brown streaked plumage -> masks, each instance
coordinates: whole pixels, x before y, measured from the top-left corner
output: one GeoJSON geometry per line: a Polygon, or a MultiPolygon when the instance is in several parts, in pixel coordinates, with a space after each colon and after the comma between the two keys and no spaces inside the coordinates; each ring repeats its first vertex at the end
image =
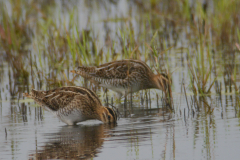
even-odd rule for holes
{"type": "Polygon", "coordinates": [[[120,94],[120,98],[123,94],[133,93],[143,89],[157,88],[155,89],[165,90],[167,87],[169,83],[168,76],[165,74],[154,74],[147,64],[139,60],[127,59],[129,60],[123,60],[115,61],[103,64],[97,67],[93,66],[94,67],[87,67],[81,66],[77,68],[77,70],[71,72],[81,75],[83,77],[88,79],[94,83],[106,88],[110,89],[120,94]]]}
{"type": "Polygon", "coordinates": [[[108,107],[103,107],[99,99],[96,94],[92,91],[88,89],[82,87],[72,86],[66,86],[68,87],[63,87],[47,91],[39,91],[32,89],[30,94],[26,93],[23,95],[33,99],[45,109],[52,112],[53,114],[57,116],[60,120],[69,125],[75,125],[76,123],[91,119],[97,119],[105,123],[116,122],[117,120],[117,116],[116,112],[112,109],[108,107]]]}

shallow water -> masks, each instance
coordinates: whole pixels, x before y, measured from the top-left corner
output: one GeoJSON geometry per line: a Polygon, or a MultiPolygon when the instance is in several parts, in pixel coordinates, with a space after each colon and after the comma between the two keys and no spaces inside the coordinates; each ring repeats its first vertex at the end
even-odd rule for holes
{"type": "MultiPolygon", "coordinates": [[[[190,33],[194,38],[198,37],[189,31],[189,26],[182,26],[182,24],[172,24],[171,16],[159,14],[155,19],[144,12],[151,12],[151,5],[141,5],[141,1],[131,1],[122,0],[118,1],[100,1],[96,4],[88,3],[88,1],[72,1],[68,3],[64,1],[52,1],[53,4],[46,3],[47,1],[36,2],[31,5],[40,10],[36,13],[29,11],[30,17],[29,24],[34,34],[29,34],[32,41],[17,51],[10,52],[2,46],[0,54],[0,159],[128,159],[190,159],[238,159],[240,144],[239,95],[229,91],[234,87],[228,85],[225,70],[220,73],[218,79],[222,86],[221,94],[212,89],[212,93],[205,97],[205,102],[200,101],[201,97],[197,97],[200,108],[196,106],[190,86],[189,70],[187,65],[188,55],[184,49],[189,46],[189,50],[195,50],[190,33]],[[119,55],[118,59],[125,59],[126,55],[120,54],[123,52],[121,35],[124,31],[128,33],[131,27],[136,31],[132,35],[141,44],[150,43],[155,32],[153,28],[159,28],[159,39],[165,46],[175,46],[166,55],[162,54],[157,59],[158,67],[167,66],[168,70],[175,71],[172,75],[173,105],[173,112],[168,111],[161,98],[163,94],[157,90],[143,91],[133,94],[133,104],[130,106],[130,96],[128,96],[127,110],[124,106],[124,98],[118,105],[116,93],[109,91],[107,95],[109,104],[113,96],[114,102],[121,114],[121,117],[116,125],[106,125],[96,120],[92,120],[80,123],[76,126],[67,126],[49,112],[43,110],[31,100],[23,97],[21,93],[28,92],[32,88],[44,90],[64,85],[77,85],[82,86],[86,85],[83,79],[78,77],[74,83],[66,82],[73,79],[73,75],[69,74],[69,70],[83,63],[84,65],[101,63],[116,59],[113,55],[119,55]],[[77,62],[73,67],[73,56],[69,51],[65,53],[60,34],[66,36],[64,31],[70,29],[71,13],[77,14],[77,24],[80,29],[90,30],[98,51],[98,57],[101,49],[104,53],[103,56],[94,59],[94,52],[87,61],[77,62]],[[40,29],[32,22],[41,16],[45,17],[39,22],[44,28],[40,29]],[[48,27],[50,23],[44,15],[56,21],[55,25],[48,27]],[[145,94],[152,96],[143,102],[141,96],[145,94]],[[183,81],[186,88],[188,105],[183,90],[183,81]],[[73,6],[77,6],[77,11],[70,11],[73,6]],[[54,28],[54,34],[46,28],[54,28]],[[149,16],[146,21],[141,19],[149,16]],[[63,22],[66,28],[61,28],[63,22]],[[114,44],[115,48],[108,47],[114,44]],[[149,20],[151,24],[145,25],[149,20]],[[157,103],[156,93],[159,97],[157,103]],[[160,25],[155,23],[159,20],[160,25]],[[180,38],[175,40],[174,36],[180,38]]],[[[239,71],[240,55],[223,57],[214,54],[212,60],[216,69],[210,73],[213,78],[217,69],[227,68],[235,65],[239,71]]],[[[140,46],[139,49],[142,54],[138,58],[146,61],[154,71],[152,54],[145,54],[146,46],[140,46]]],[[[166,8],[172,7],[172,1],[161,1],[161,6],[159,10],[164,12],[166,8]]],[[[106,102],[106,95],[103,96],[103,89],[98,88],[97,93],[104,105],[106,102]]],[[[5,1],[8,13],[12,15],[11,5],[14,5],[9,1],[5,1]]],[[[165,48],[156,43],[162,53],[165,48]]],[[[190,51],[190,57],[196,56],[194,51],[190,51]]],[[[30,1],[21,1],[21,5],[30,3],[30,1]]],[[[236,72],[238,86],[240,74],[236,72]]],[[[91,48],[93,42],[89,41],[91,48]]]]}
{"type": "MultiPolygon", "coordinates": [[[[75,126],[67,126],[61,122],[49,112],[43,112],[42,119],[39,115],[39,107],[36,108],[33,102],[27,105],[27,111],[26,115],[22,115],[17,111],[19,107],[6,101],[2,102],[1,119],[1,136],[0,151],[1,159],[55,159],[80,158],[87,159],[91,158],[98,159],[133,159],[225,159],[229,158],[234,159],[239,156],[238,149],[240,147],[239,120],[236,116],[235,110],[233,106],[227,104],[233,101],[227,102],[224,97],[221,105],[214,104],[215,109],[213,115],[206,115],[200,112],[194,115],[185,110],[185,116],[183,111],[174,114],[165,112],[161,109],[152,106],[152,109],[147,109],[142,106],[133,106],[133,111],[125,118],[121,118],[118,122],[116,126],[107,125],[95,120],[87,121],[75,126]],[[10,108],[13,108],[13,114],[10,113],[10,108]],[[5,127],[7,131],[7,135],[5,135],[5,127]]],[[[184,101],[180,106],[186,105],[184,101]]],[[[215,97],[217,102],[219,97],[215,97]]],[[[119,106],[120,111],[122,106],[119,106]]]]}

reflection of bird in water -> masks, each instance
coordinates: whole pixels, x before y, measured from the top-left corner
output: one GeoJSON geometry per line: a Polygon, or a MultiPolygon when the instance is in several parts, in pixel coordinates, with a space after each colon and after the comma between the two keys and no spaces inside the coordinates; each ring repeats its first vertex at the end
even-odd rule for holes
{"type": "Polygon", "coordinates": [[[115,111],[111,108],[107,107],[103,107],[99,99],[96,94],[92,91],[88,89],[82,87],[72,86],[63,87],[47,91],[39,91],[32,89],[30,94],[25,93],[24,96],[34,99],[37,103],[41,105],[46,109],[50,111],[55,115],[61,120],[69,125],[75,125],[76,123],[84,121],[90,119],[97,119],[105,123],[116,122],[117,120],[117,115],[115,111]]]}
{"type": "Polygon", "coordinates": [[[130,59],[132,60],[123,60],[115,61],[103,64],[97,67],[87,67],[81,66],[77,68],[78,69],[70,72],[72,72],[80,75],[85,78],[90,80],[94,83],[101,86],[112,90],[118,93],[120,97],[124,94],[132,93],[144,89],[157,88],[155,89],[165,90],[167,89],[169,82],[168,77],[165,73],[155,75],[152,71],[147,64],[139,60],[134,60],[130,59]]]}
{"type": "Polygon", "coordinates": [[[115,122],[110,124],[104,124],[88,126],[81,126],[83,125],[75,126],[65,126],[61,128],[60,132],[51,134],[49,138],[51,140],[45,146],[41,146],[42,149],[38,149],[35,154],[28,155],[30,159],[89,159],[93,157],[96,157],[97,153],[101,153],[100,148],[102,147],[104,140],[105,137],[108,137],[106,130],[110,129],[116,126],[115,122]]]}

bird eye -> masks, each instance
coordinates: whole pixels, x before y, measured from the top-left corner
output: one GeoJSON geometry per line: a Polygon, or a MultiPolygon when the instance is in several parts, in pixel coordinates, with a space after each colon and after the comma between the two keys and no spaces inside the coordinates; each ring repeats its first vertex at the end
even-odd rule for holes
{"type": "Polygon", "coordinates": [[[110,116],[109,114],[108,117],[109,121],[111,117],[110,116]]]}

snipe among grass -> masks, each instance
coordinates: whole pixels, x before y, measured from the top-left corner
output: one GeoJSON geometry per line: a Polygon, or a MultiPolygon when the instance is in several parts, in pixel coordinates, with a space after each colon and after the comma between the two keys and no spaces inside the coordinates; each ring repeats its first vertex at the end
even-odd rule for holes
{"type": "Polygon", "coordinates": [[[70,72],[78,74],[87,79],[98,85],[112,90],[119,93],[120,98],[124,94],[132,93],[136,92],[140,90],[154,88],[162,90],[166,92],[169,87],[170,82],[168,76],[163,73],[154,74],[147,64],[139,60],[127,59],[129,60],[122,60],[106,63],[96,67],[96,66],[89,67],[81,66],[70,72]]]}
{"type": "Polygon", "coordinates": [[[111,108],[107,107],[103,107],[99,99],[96,94],[92,91],[88,89],[81,87],[71,86],[63,87],[47,91],[39,91],[32,89],[31,94],[25,93],[24,92],[24,96],[33,99],[45,109],[52,112],[53,114],[57,116],[60,120],[69,125],[75,125],[76,123],[91,119],[96,119],[101,121],[105,123],[115,123],[117,120],[117,115],[115,111],[111,108]]]}

